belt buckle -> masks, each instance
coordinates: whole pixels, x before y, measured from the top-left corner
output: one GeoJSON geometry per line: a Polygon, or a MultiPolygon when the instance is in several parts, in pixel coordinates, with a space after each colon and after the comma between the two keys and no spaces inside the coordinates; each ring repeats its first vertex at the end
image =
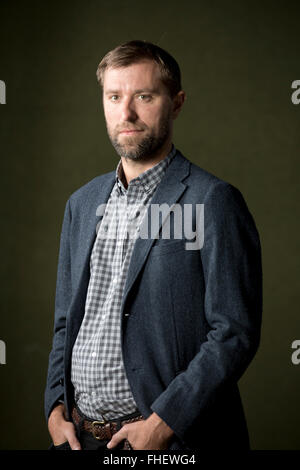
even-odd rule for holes
{"type": "Polygon", "coordinates": [[[94,427],[96,425],[102,425],[106,424],[106,421],[103,419],[100,421],[97,420],[92,422],[92,433],[95,439],[100,440],[102,439],[94,433],[96,432],[96,431],[94,427]]]}

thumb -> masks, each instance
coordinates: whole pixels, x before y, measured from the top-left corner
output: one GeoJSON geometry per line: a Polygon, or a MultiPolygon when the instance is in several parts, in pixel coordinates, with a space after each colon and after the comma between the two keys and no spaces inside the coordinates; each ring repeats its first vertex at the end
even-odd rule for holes
{"type": "Polygon", "coordinates": [[[125,426],[121,428],[118,432],[113,435],[111,439],[107,444],[107,448],[109,449],[114,447],[118,445],[121,441],[127,437],[127,428],[125,428],[126,424],[125,426]]]}

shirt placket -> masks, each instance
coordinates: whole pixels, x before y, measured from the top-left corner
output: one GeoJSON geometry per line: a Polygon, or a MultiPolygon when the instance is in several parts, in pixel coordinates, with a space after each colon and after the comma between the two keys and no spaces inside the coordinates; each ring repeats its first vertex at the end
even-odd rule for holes
{"type": "Polygon", "coordinates": [[[125,248],[124,247],[126,235],[127,221],[127,192],[118,198],[117,209],[118,228],[116,244],[116,248],[118,251],[118,257],[119,263],[116,267],[119,272],[122,270],[122,266],[124,261],[125,248]]]}

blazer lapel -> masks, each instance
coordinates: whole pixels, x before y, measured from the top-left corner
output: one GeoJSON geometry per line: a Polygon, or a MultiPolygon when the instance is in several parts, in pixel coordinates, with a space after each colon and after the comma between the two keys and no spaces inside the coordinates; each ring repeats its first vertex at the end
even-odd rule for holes
{"type": "Polygon", "coordinates": [[[103,215],[99,211],[99,206],[106,204],[109,198],[111,192],[115,183],[115,172],[112,172],[107,175],[107,178],[102,182],[101,188],[97,188],[96,194],[91,194],[90,201],[88,209],[85,213],[84,218],[84,227],[83,236],[81,241],[83,245],[83,259],[89,262],[90,258],[91,250],[97,235],[96,231],[98,223],[100,222],[103,215]]]}
{"type": "MultiPolygon", "coordinates": [[[[186,185],[181,181],[189,175],[190,163],[178,150],[173,159],[168,167],[153,196],[146,212],[143,221],[150,220],[151,204],[166,204],[169,206],[162,219],[159,224],[158,231],[157,233],[168,216],[172,207],[178,200],[186,189],[186,185]]],[[[124,290],[121,308],[121,315],[122,315],[128,294],[145,262],[149,252],[155,239],[154,237],[145,239],[137,238],[133,250],[128,271],[127,279],[124,290]]]]}
{"type": "Polygon", "coordinates": [[[71,314],[72,321],[70,323],[70,340],[72,345],[75,339],[84,315],[86,297],[90,276],[90,258],[93,245],[97,235],[96,228],[101,219],[101,215],[96,211],[101,204],[106,204],[115,182],[115,172],[110,172],[103,181],[99,180],[99,186],[95,186],[91,191],[88,198],[84,205],[84,218],[80,228],[81,232],[80,239],[80,254],[76,260],[76,265],[74,269],[77,275],[74,284],[74,296],[70,310],[71,312],[76,311],[76,315],[71,314]]]}

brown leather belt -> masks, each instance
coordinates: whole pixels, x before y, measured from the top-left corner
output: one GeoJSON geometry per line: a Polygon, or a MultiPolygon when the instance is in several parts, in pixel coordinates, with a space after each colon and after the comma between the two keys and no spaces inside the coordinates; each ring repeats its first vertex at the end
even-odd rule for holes
{"type": "MultiPolygon", "coordinates": [[[[72,417],[74,424],[78,426],[83,430],[89,432],[93,435],[95,439],[100,440],[110,440],[115,433],[119,431],[119,430],[123,425],[137,421],[146,419],[140,414],[131,418],[129,414],[127,419],[120,418],[116,421],[111,421],[107,420],[100,421],[87,419],[87,418],[80,414],[80,413],[75,406],[72,411],[72,417]]],[[[125,439],[123,450],[133,450],[129,442],[125,439]]]]}

